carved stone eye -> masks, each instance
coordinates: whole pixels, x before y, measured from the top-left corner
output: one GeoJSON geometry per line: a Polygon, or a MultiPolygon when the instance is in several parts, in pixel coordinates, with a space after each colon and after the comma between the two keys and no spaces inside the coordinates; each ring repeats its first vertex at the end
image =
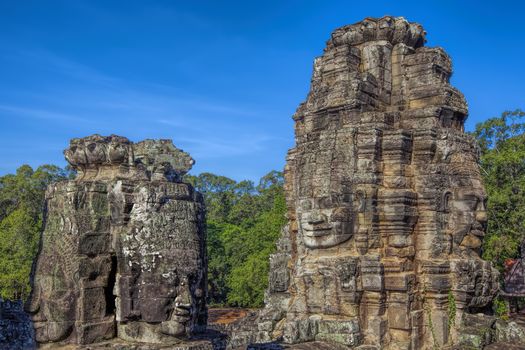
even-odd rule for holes
{"type": "Polygon", "coordinates": [[[349,221],[350,217],[350,214],[347,208],[339,208],[335,210],[334,211],[331,217],[331,221],[334,222],[345,222],[349,221]]]}
{"type": "Polygon", "coordinates": [[[479,198],[475,195],[466,195],[464,198],[465,203],[467,203],[470,209],[475,210],[477,209],[480,202],[480,198],[479,198]]]}

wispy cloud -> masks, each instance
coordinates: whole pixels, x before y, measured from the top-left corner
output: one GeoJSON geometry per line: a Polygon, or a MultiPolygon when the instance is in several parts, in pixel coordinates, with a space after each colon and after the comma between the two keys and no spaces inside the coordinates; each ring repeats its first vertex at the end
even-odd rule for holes
{"type": "MultiPolygon", "coordinates": [[[[113,76],[88,65],[71,60],[49,51],[37,50],[17,53],[17,57],[26,67],[34,67],[37,61],[39,71],[47,74],[42,81],[46,89],[14,91],[13,97],[0,98],[0,115],[13,116],[31,119],[39,119],[55,128],[60,136],[60,144],[67,143],[67,135],[86,133],[119,133],[132,138],[172,138],[177,146],[191,153],[195,159],[202,160],[199,164],[206,167],[224,163],[235,164],[235,159],[245,157],[250,158],[276,144],[282,144],[283,140],[273,136],[271,128],[261,127],[269,113],[249,106],[217,100],[212,97],[197,95],[175,86],[146,82],[138,82],[113,76]],[[49,73],[56,76],[49,80],[49,73]]],[[[25,149],[26,154],[17,157],[24,160],[31,154],[35,154],[35,150],[25,149]]],[[[48,135],[48,142],[59,137],[48,135]]],[[[239,170],[243,168],[241,160],[239,170]]]]}
{"type": "Polygon", "coordinates": [[[79,81],[100,85],[104,85],[110,87],[115,87],[120,81],[114,77],[102,73],[98,70],[86,65],[56,54],[51,51],[42,49],[34,49],[30,50],[26,49],[14,49],[6,53],[4,52],[3,56],[8,58],[25,61],[29,63],[37,64],[41,67],[45,69],[79,81]]]}
{"type": "Polygon", "coordinates": [[[159,119],[155,122],[162,124],[174,127],[186,127],[187,125],[188,124],[178,121],[177,121],[174,119],[159,119]]]}
{"type": "Polygon", "coordinates": [[[236,156],[254,153],[264,149],[264,144],[272,140],[272,138],[264,135],[243,135],[243,136],[228,140],[207,137],[203,138],[180,137],[176,138],[175,142],[182,142],[190,146],[192,149],[194,156],[203,159],[218,158],[236,156]]]}
{"type": "Polygon", "coordinates": [[[61,56],[48,50],[24,50],[18,49],[11,52],[2,51],[0,55],[30,67],[38,65],[39,69],[56,74],[47,93],[40,91],[21,91],[17,101],[24,101],[16,105],[12,100],[0,100],[0,104],[4,103],[3,111],[28,117],[52,120],[75,121],[97,120],[103,117],[119,120],[149,120],[156,119],[161,123],[175,127],[195,130],[195,123],[201,123],[199,129],[208,127],[214,130],[235,128],[239,121],[230,120],[240,117],[256,118],[259,113],[253,108],[215,101],[207,97],[190,94],[184,90],[170,85],[145,82],[136,82],[112,76],[90,66],[61,56]],[[215,118],[206,118],[211,113],[217,114],[215,118]]]}
{"type": "Polygon", "coordinates": [[[9,114],[15,115],[19,117],[24,117],[34,119],[50,120],[59,121],[83,122],[88,122],[89,120],[75,115],[67,114],[41,109],[25,107],[14,106],[6,105],[0,105],[0,111],[9,114]]]}

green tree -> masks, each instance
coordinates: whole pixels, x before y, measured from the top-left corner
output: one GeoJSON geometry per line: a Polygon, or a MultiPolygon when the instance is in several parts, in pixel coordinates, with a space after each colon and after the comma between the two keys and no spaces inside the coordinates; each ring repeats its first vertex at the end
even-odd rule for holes
{"type": "Polygon", "coordinates": [[[2,260],[0,264],[0,297],[7,299],[25,299],[29,293],[29,276],[31,271],[32,259],[36,254],[38,247],[38,239],[41,226],[41,220],[32,216],[29,208],[21,207],[13,211],[0,222],[0,259],[2,260]]]}
{"type": "Polygon", "coordinates": [[[226,222],[232,206],[235,200],[236,193],[235,189],[237,184],[235,180],[222,176],[217,175],[210,173],[202,173],[197,176],[186,175],[185,180],[193,185],[197,191],[203,194],[206,206],[207,216],[208,220],[219,222],[226,222]]]}
{"type": "Polygon", "coordinates": [[[236,245],[232,242],[235,238],[240,236],[242,229],[235,225],[207,220],[207,241],[208,263],[208,295],[210,304],[216,304],[220,305],[225,304],[228,298],[229,288],[227,284],[228,279],[231,272],[233,259],[232,254],[236,245]]]}
{"type": "Polygon", "coordinates": [[[50,183],[65,179],[72,174],[68,171],[52,165],[43,165],[34,170],[28,165],[23,165],[17,169],[16,174],[10,174],[0,177],[0,297],[7,299],[25,299],[30,292],[29,277],[33,260],[37,252],[42,224],[44,196],[45,190],[50,183]]]}
{"type": "MultiPolygon", "coordinates": [[[[264,292],[268,286],[269,262],[269,257],[275,250],[275,244],[280,234],[282,228],[286,223],[286,219],[285,215],[286,209],[284,194],[282,190],[282,186],[277,184],[276,186],[280,186],[280,191],[274,194],[273,204],[269,211],[262,212],[258,217],[254,225],[244,232],[244,238],[242,235],[239,240],[243,245],[243,250],[241,254],[237,253],[236,260],[241,263],[234,265],[227,282],[230,290],[228,296],[227,303],[234,306],[249,307],[259,307],[263,305],[264,299],[264,292]]],[[[277,190],[274,186],[271,190],[277,190]]]]}
{"type": "Polygon", "coordinates": [[[525,126],[523,119],[525,112],[519,110],[502,112],[501,116],[492,118],[477,124],[473,134],[477,139],[481,152],[480,164],[488,197],[487,209],[489,218],[487,232],[484,242],[484,250],[483,257],[494,262],[498,268],[503,269],[504,259],[517,257],[519,253],[519,246],[525,238],[525,126]]]}
{"type": "Polygon", "coordinates": [[[264,292],[268,281],[269,255],[273,251],[282,226],[285,224],[285,206],[283,188],[283,176],[281,172],[273,171],[262,177],[257,186],[246,180],[238,182],[229,178],[208,173],[203,173],[197,176],[186,176],[186,181],[192,183],[196,189],[204,195],[207,211],[208,263],[208,295],[210,304],[253,307],[262,305],[264,292]]]}

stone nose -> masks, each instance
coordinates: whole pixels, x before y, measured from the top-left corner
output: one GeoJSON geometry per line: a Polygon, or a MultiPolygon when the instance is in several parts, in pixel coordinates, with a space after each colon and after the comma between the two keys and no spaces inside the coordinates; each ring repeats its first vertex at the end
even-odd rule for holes
{"type": "Polygon", "coordinates": [[[177,296],[175,299],[175,303],[176,307],[181,307],[190,308],[191,306],[191,296],[188,284],[185,284],[179,287],[179,291],[177,296]]]}
{"type": "Polygon", "coordinates": [[[486,223],[487,221],[487,214],[485,210],[480,210],[476,211],[476,220],[481,223],[486,223]]]}

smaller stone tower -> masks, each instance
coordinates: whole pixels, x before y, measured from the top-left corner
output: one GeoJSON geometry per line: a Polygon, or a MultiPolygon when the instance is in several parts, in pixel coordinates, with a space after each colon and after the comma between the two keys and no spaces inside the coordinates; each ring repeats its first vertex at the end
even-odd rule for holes
{"type": "Polygon", "coordinates": [[[195,163],[188,154],[176,148],[170,140],[150,140],[134,143],[123,137],[113,135],[108,137],[94,135],[84,138],[71,140],[70,147],[64,151],[67,160],[77,172],[76,179],[50,185],[46,193],[45,229],[41,241],[41,247],[35,266],[33,280],[33,292],[27,307],[33,318],[37,343],[90,344],[117,337],[129,341],[169,344],[182,342],[194,333],[205,328],[207,319],[206,294],[206,276],[205,223],[202,196],[181,178],[195,163]]]}

